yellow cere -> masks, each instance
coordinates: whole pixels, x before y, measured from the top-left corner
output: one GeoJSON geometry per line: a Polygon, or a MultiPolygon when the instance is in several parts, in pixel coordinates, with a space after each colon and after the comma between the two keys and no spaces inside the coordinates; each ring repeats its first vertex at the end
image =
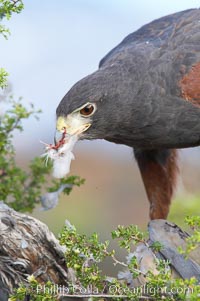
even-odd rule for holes
{"type": "Polygon", "coordinates": [[[60,116],[59,118],[58,116],[56,127],[58,131],[62,132],[65,127],[66,127],[66,123],[65,118],[60,116]]]}
{"type": "Polygon", "coordinates": [[[88,119],[83,118],[77,113],[72,113],[74,114],[70,114],[66,117],[61,117],[63,116],[58,117],[56,127],[58,131],[63,132],[64,129],[66,129],[67,134],[73,135],[75,134],[79,134],[87,130],[91,125],[91,123],[88,123],[88,119]]]}

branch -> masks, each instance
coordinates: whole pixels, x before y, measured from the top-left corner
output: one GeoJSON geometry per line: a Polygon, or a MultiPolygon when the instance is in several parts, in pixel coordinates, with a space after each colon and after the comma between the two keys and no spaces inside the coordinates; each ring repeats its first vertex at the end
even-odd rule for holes
{"type": "Polygon", "coordinates": [[[184,279],[189,279],[194,276],[200,282],[200,247],[190,253],[190,254],[186,260],[183,255],[178,252],[177,250],[180,246],[184,249],[186,249],[186,240],[190,235],[184,231],[176,225],[168,221],[164,220],[154,220],[149,223],[149,237],[151,242],[159,241],[161,243],[162,247],[160,251],[160,255],[164,257],[165,259],[169,260],[172,267],[175,272],[184,279]]]}
{"type": "Polygon", "coordinates": [[[0,242],[1,240],[0,249],[0,282],[2,282],[2,289],[8,292],[12,292],[14,288],[19,286],[20,283],[27,283],[27,275],[34,275],[40,283],[49,281],[63,285],[67,285],[68,281],[68,275],[63,248],[60,246],[58,241],[45,224],[34,218],[21,213],[19,213],[10,208],[2,202],[0,202],[0,242]]]}
{"type": "MultiPolygon", "coordinates": [[[[66,262],[64,254],[64,249],[45,224],[34,218],[17,212],[10,208],[2,202],[0,202],[0,272],[0,293],[1,301],[7,301],[9,293],[12,293],[14,288],[18,287],[22,283],[27,284],[27,275],[33,275],[42,286],[48,281],[56,285],[67,288],[71,285],[70,281],[76,286],[76,278],[73,282],[74,272],[66,268],[66,262]]],[[[140,274],[137,278],[133,278],[130,271],[121,273],[120,280],[129,285],[128,290],[140,288],[146,283],[148,277],[145,277],[149,270],[154,276],[158,274],[155,257],[169,260],[174,274],[180,278],[185,279],[194,277],[200,282],[200,249],[198,248],[191,253],[187,259],[177,251],[177,247],[181,245],[184,248],[186,244],[186,239],[189,235],[181,230],[178,226],[165,220],[154,220],[149,223],[149,243],[140,243],[137,247],[135,251],[131,256],[135,256],[138,263],[138,271],[140,274]],[[157,241],[162,244],[161,250],[155,254],[148,245],[157,241]]],[[[99,294],[90,294],[86,291],[85,295],[77,291],[73,295],[70,291],[66,291],[66,295],[59,295],[60,300],[67,300],[67,298],[87,299],[92,298],[101,298],[108,299],[119,298],[126,300],[126,291],[123,291],[116,296],[109,291],[109,284],[112,286],[112,283],[107,283],[105,293],[99,291],[99,294]]],[[[143,296],[137,298],[140,300],[157,300],[152,296],[146,296],[145,291],[143,296]]],[[[112,255],[115,264],[120,264],[127,268],[126,264],[120,262],[112,255]]]]}

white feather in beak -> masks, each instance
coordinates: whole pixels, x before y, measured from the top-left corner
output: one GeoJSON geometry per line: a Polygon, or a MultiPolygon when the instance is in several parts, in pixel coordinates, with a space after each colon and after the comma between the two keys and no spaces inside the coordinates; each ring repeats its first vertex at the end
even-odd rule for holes
{"type": "Polygon", "coordinates": [[[56,157],[54,154],[54,158],[51,158],[54,160],[53,165],[53,173],[52,175],[56,178],[62,178],[67,175],[70,171],[70,169],[71,161],[75,158],[73,153],[72,152],[74,146],[78,139],[78,137],[74,135],[75,136],[70,136],[70,137],[67,143],[65,143],[62,147],[58,149],[56,157]]]}
{"type": "Polygon", "coordinates": [[[57,149],[56,149],[50,145],[46,145],[46,153],[41,156],[47,157],[46,158],[47,162],[49,158],[53,161],[53,171],[52,175],[56,178],[62,178],[66,176],[69,173],[70,169],[71,162],[74,158],[74,154],[72,152],[74,146],[78,139],[78,135],[73,135],[66,138],[65,139],[65,143],[57,149]]]}

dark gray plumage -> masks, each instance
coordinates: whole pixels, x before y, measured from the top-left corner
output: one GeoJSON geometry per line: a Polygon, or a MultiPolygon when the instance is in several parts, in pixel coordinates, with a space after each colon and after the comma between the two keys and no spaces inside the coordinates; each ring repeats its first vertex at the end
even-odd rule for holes
{"type": "Polygon", "coordinates": [[[81,139],[105,139],[112,142],[129,145],[134,148],[151,207],[150,218],[166,218],[176,179],[176,148],[196,146],[200,144],[200,87],[199,83],[200,77],[200,9],[192,9],[167,16],[144,26],[140,29],[126,37],[121,43],[107,54],[101,61],[98,70],[75,84],[62,100],[57,109],[57,117],[68,115],[88,102],[96,105],[97,109],[91,117],[91,127],[81,135],[81,139]]]}

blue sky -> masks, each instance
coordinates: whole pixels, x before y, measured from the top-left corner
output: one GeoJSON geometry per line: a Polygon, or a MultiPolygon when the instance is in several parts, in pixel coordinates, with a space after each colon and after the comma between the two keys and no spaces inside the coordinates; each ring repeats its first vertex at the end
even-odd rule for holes
{"type": "MultiPolygon", "coordinates": [[[[10,81],[12,82],[14,95],[23,97],[25,102],[32,102],[43,111],[39,122],[32,120],[24,123],[25,129],[24,133],[16,135],[15,141],[18,148],[25,150],[31,150],[33,146],[39,145],[39,139],[48,142],[52,142],[55,124],[55,109],[61,99],[74,83],[96,69],[101,58],[127,35],[146,23],[156,18],[178,11],[199,6],[199,0],[164,0],[160,1],[154,0],[149,1],[145,0],[136,1],[130,0],[60,0],[56,1],[42,0],[24,0],[25,10],[19,15],[14,16],[8,24],[12,34],[7,42],[0,38],[1,57],[0,66],[6,68],[10,74],[10,81]]],[[[98,142],[98,147],[110,147],[114,149],[114,146],[98,142]]],[[[88,144],[82,144],[87,150],[88,144]]]]}

